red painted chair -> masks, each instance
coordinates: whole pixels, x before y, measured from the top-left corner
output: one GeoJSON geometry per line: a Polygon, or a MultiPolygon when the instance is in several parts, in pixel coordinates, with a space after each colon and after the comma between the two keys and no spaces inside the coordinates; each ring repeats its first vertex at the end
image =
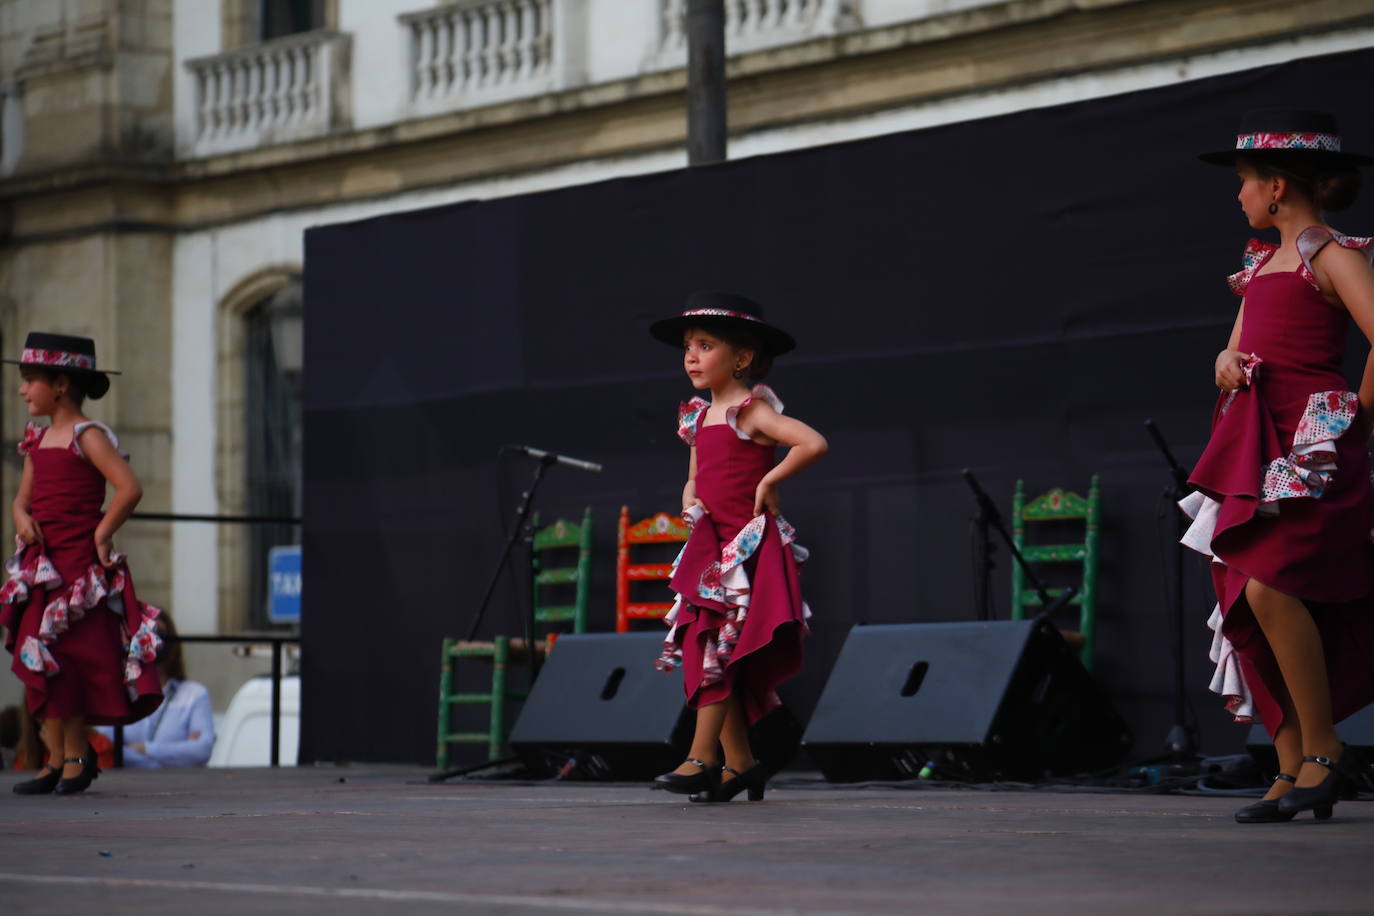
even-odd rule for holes
{"type": "Polygon", "coordinates": [[[670,580],[672,573],[672,562],[632,563],[631,548],[636,545],[685,543],[691,531],[680,517],[661,512],[631,524],[628,506],[622,506],[618,527],[616,582],[616,632],[630,632],[632,620],[662,619],[672,607],[672,601],[652,602],[636,602],[631,600],[631,584],[637,582],[670,580]]]}

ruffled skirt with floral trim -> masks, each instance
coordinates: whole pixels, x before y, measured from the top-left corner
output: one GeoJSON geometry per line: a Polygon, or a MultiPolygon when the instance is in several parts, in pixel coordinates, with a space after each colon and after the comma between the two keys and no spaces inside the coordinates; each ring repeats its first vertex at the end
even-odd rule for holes
{"type": "Polygon", "coordinates": [[[1211,572],[1218,600],[1207,624],[1214,632],[1210,658],[1216,665],[1210,689],[1223,697],[1227,709],[1239,722],[1262,721],[1272,736],[1281,724],[1283,680],[1272,651],[1244,596],[1250,578],[1305,601],[1322,637],[1336,721],[1374,701],[1374,500],[1369,477],[1369,457],[1360,433],[1357,395],[1346,390],[1310,393],[1286,448],[1256,378],[1249,388],[1220,397],[1208,446],[1189,480],[1198,490],[1179,504],[1193,522],[1181,542],[1211,559],[1211,572]]]}
{"type": "Polygon", "coordinates": [[[0,589],[0,625],[5,626],[5,645],[15,658],[12,668],[25,685],[30,712],[38,719],[83,716],[88,724],[125,724],[141,719],[157,708],[163,695],[154,663],[160,642],[154,622],[160,610],[137,600],[125,555],[115,553],[110,570],[94,563],[67,582],[40,546],[18,543],[18,549],[5,566],[10,577],[0,589]]]}
{"type": "Polygon", "coordinates": [[[809,552],[796,542],[794,529],[782,518],[764,514],[753,519],[724,544],[713,521],[699,521],[676,561],[670,586],[678,596],[665,621],[671,628],[656,667],[665,672],[682,667],[687,704],[694,710],[738,695],[751,725],[779,704],[776,687],[799,671],[802,660],[802,645],[811,613],[801,596],[798,571],[809,552]]]}

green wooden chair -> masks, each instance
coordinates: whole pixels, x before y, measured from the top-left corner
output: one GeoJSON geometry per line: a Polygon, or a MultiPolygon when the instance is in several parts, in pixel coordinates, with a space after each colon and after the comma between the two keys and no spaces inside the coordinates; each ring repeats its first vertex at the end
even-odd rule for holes
{"type": "MultiPolygon", "coordinates": [[[[436,757],[437,769],[447,770],[450,745],[466,743],[487,744],[489,760],[501,758],[506,737],[507,706],[525,699],[528,692],[511,688],[510,668],[529,659],[525,639],[497,635],[490,641],[444,640],[442,646],[436,757]],[[456,665],[463,661],[490,661],[492,672],[490,691],[474,693],[457,693],[456,665]],[[454,706],[489,706],[486,731],[454,731],[452,725],[454,706]]],[[[590,507],[586,508],[580,525],[561,519],[542,529],[535,515],[532,554],[531,600],[536,624],[571,624],[573,633],[585,632],[588,618],[592,530],[590,507]],[[554,567],[549,564],[556,551],[566,551],[577,549],[575,565],[554,567]],[[551,591],[573,589],[573,603],[552,604],[547,597],[551,591]]],[[[532,650],[542,659],[551,648],[558,634],[550,630],[544,640],[536,640],[532,650]]]]}
{"type": "MultiPolygon", "coordinates": [[[[1093,474],[1087,498],[1057,487],[1027,502],[1025,498],[1023,481],[1018,479],[1013,500],[1013,541],[1029,563],[1081,564],[1081,585],[1069,604],[1079,610],[1079,631],[1061,631],[1070,645],[1079,649],[1082,662],[1088,670],[1092,670],[1095,645],[1096,587],[1099,552],[1100,478],[1093,474]],[[1081,543],[1028,544],[1026,536],[1028,524],[1079,521],[1084,523],[1084,538],[1081,543]]],[[[1011,568],[1012,588],[1011,619],[1025,619],[1028,608],[1040,607],[1041,602],[1036,590],[1026,587],[1025,575],[1019,564],[1013,562],[1011,568]]],[[[1051,596],[1059,594],[1063,589],[1048,589],[1051,596]]]]}

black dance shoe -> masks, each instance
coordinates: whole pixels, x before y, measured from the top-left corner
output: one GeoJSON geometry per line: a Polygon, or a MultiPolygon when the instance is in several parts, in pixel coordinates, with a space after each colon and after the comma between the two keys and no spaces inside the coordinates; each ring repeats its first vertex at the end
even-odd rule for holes
{"type": "Polygon", "coordinates": [[[62,795],[78,794],[88,788],[93,780],[97,778],[100,772],[97,762],[97,756],[93,748],[89,746],[84,757],[65,758],[64,763],[80,763],[83,767],[81,773],[76,777],[70,779],[62,778],[56,785],[55,794],[62,795]]]}
{"type": "Polygon", "coordinates": [[[670,772],[655,777],[651,788],[664,790],[678,794],[691,794],[713,791],[718,783],[721,769],[720,765],[711,765],[695,758],[687,758],[687,762],[694,764],[700,768],[700,772],[687,775],[670,772]]]}
{"type": "MultiPolygon", "coordinates": [[[[1279,808],[1280,799],[1263,799],[1236,811],[1234,816],[1237,823],[1274,823],[1291,821],[1295,816],[1297,812],[1282,812],[1279,808]]],[[[1296,780],[1291,774],[1279,773],[1274,780],[1283,780],[1295,785],[1296,780]]]]}
{"type": "Polygon", "coordinates": [[[742,773],[726,765],[723,770],[734,774],[733,778],[721,782],[712,790],[697,793],[690,796],[690,802],[709,803],[728,802],[743,791],[748,790],[748,801],[759,801],[763,799],[767,776],[763,764],[757,763],[742,773]]]}
{"type": "Polygon", "coordinates": [[[43,767],[48,770],[47,775],[40,775],[35,778],[15,784],[12,789],[15,794],[26,795],[52,794],[60,779],[60,771],[51,767],[43,767]]]}
{"type": "Polygon", "coordinates": [[[1339,762],[1323,756],[1304,756],[1302,761],[1317,763],[1326,767],[1329,771],[1325,778],[1315,786],[1307,787],[1295,787],[1279,800],[1278,811],[1282,814],[1296,815],[1299,811],[1312,810],[1316,819],[1325,820],[1332,816],[1334,803],[1339,800],[1343,789],[1344,775],[1339,768],[1339,762]]]}

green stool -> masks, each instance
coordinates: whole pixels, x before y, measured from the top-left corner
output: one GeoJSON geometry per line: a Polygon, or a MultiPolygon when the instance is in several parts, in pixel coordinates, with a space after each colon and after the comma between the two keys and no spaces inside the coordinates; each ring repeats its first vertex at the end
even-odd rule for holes
{"type": "MultiPolygon", "coordinates": [[[[1087,499],[1075,493],[1056,488],[1030,501],[1025,501],[1023,481],[1018,479],[1013,502],[1013,542],[1029,563],[1081,563],[1081,586],[1069,603],[1079,609],[1079,631],[1062,633],[1069,643],[1080,650],[1080,657],[1085,668],[1092,671],[1095,643],[1096,587],[1099,551],[1100,478],[1093,474],[1087,499]],[[1080,543],[1027,545],[1026,532],[1028,524],[1065,521],[1084,523],[1084,540],[1080,543]]],[[[1025,619],[1027,608],[1041,606],[1037,591],[1025,587],[1025,574],[1018,563],[1011,565],[1011,618],[1017,620],[1025,619]]],[[[1052,598],[1063,589],[1048,589],[1052,598]]]]}

